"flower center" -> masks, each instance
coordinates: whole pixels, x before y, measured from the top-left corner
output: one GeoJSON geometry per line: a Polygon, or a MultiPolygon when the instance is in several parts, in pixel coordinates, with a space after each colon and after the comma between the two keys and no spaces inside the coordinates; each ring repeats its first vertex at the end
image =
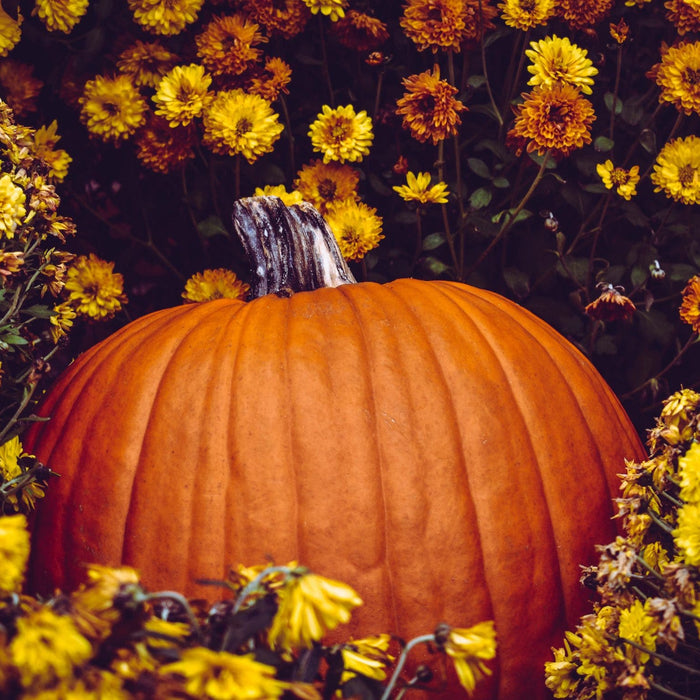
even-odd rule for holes
{"type": "Polygon", "coordinates": [[[247,132],[251,130],[252,124],[248,118],[242,117],[237,123],[235,127],[235,132],[236,136],[241,136],[247,132]]]}
{"type": "Polygon", "coordinates": [[[696,85],[700,84],[700,69],[696,69],[687,67],[683,72],[683,76],[684,82],[690,85],[696,85]]]}
{"type": "Polygon", "coordinates": [[[520,10],[527,12],[532,12],[535,8],[535,0],[521,0],[520,5],[520,10]]]}
{"type": "Polygon", "coordinates": [[[321,197],[325,200],[330,200],[334,198],[336,192],[337,186],[333,180],[327,178],[318,183],[318,191],[321,197]]]}
{"type": "Polygon", "coordinates": [[[346,120],[336,120],[330,127],[330,134],[332,139],[336,141],[340,141],[345,139],[349,137],[350,133],[349,124],[346,120]]]}
{"type": "Polygon", "coordinates": [[[678,173],[678,177],[680,182],[683,187],[688,187],[693,184],[695,169],[689,164],[685,164],[679,169],[678,173]]]}
{"type": "Polygon", "coordinates": [[[610,176],[612,182],[616,185],[622,185],[627,183],[628,179],[628,175],[627,171],[621,168],[614,168],[610,176]]]}

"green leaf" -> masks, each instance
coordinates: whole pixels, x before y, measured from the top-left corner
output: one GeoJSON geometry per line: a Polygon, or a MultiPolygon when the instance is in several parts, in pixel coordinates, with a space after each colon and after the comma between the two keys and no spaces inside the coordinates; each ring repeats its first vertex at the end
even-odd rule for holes
{"type": "Polygon", "coordinates": [[[501,189],[509,187],[510,183],[508,179],[504,177],[497,177],[492,180],[492,184],[496,187],[501,189]]]}
{"type": "Polygon", "coordinates": [[[613,149],[614,145],[614,141],[604,136],[598,136],[594,141],[594,149],[598,152],[607,152],[613,149]]]}
{"type": "Polygon", "coordinates": [[[490,171],[487,165],[483,160],[476,158],[471,157],[467,159],[467,163],[470,170],[481,177],[486,179],[490,179],[491,175],[490,171]]]}
{"type": "Polygon", "coordinates": [[[484,75],[471,75],[467,80],[467,84],[472,87],[476,89],[480,87],[486,83],[486,79],[484,75]]]}
{"type": "Polygon", "coordinates": [[[655,132],[650,129],[645,129],[640,133],[639,140],[640,144],[648,153],[653,154],[656,152],[656,136],[655,132]]]}
{"type": "Polygon", "coordinates": [[[684,283],[699,272],[697,270],[693,265],[678,263],[674,263],[665,265],[664,266],[667,276],[671,281],[684,283]]]}
{"type": "Polygon", "coordinates": [[[619,115],[623,109],[623,103],[619,96],[615,97],[612,92],[606,92],[604,96],[604,100],[607,110],[613,112],[613,102],[614,104],[615,115],[619,115]]]}
{"type": "Polygon", "coordinates": [[[12,332],[8,332],[0,336],[0,341],[8,345],[27,345],[28,341],[23,337],[12,332]]]}
{"type": "Polygon", "coordinates": [[[530,290],[530,277],[528,273],[513,267],[506,267],[503,272],[504,281],[516,297],[523,298],[529,294],[530,290]]]}
{"type": "Polygon", "coordinates": [[[35,304],[24,309],[22,311],[23,314],[37,318],[49,318],[57,314],[48,306],[39,304],[35,304]]]}
{"type": "Polygon", "coordinates": [[[492,192],[485,188],[479,188],[474,190],[469,198],[469,203],[472,208],[477,210],[486,207],[491,202],[492,196],[492,192]]]}
{"type": "Polygon", "coordinates": [[[379,194],[387,197],[393,195],[393,190],[379,177],[375,173],[370,173],[368,177],[369,184],[374,191],[379,194]]]}
{"type": "Polygon", "coordinates": [[[633,286],[634,287],[641,286],[646,280],[649,276],[648,268],[646,268],[639,266],[634,266],[630,273],[630,280],[633,286]]]}
{"type": "Polygon", "coordinates": [[[197,228],[200,234],[205,238],[210,238],[217,235],[222,235],[229,237],[229,233],[225,227],[221,219],[215,215],[211,215],[198,223],[197,228]]]}
{"type": "Polygon", "coordinates": [[[423,240],[422,245],[422,249],[425,251],[433,250],[441,246],[445,241],[445,237],[444,233],[440,232],[428,234],[423,240]]]}
{"type": "Polygon", "coordinates": [[[446,272],[449,268],[448,266],[438,259],[432,256],[427,256],[423,261],[424,265],[435,275],[440,275],[446,272]]]}
{"type": "MultiPolygon", "coordinates": [[[[532,212],[530,210],[523,208],[516,216],[514,222],[515,223],[528,219],[532,216],[532,212]]],[[[492,221],[496,223],[500,223],[506,215],[511,214],[516,210],[514,209],[510,209],[499,212],[492,217],[492,221]]]]}

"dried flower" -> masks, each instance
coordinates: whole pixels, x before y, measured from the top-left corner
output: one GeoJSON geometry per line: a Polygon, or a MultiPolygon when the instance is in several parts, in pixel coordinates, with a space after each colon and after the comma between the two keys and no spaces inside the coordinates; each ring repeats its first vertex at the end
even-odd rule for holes
{"type": "Polygon", "coordinates": [[[603,290],[598,298],[585,307],[585,313],[592,319],[605,321],[628,320],[634,315],[636,308],[633,302],[610,284],[603,285],[603,290]]]}

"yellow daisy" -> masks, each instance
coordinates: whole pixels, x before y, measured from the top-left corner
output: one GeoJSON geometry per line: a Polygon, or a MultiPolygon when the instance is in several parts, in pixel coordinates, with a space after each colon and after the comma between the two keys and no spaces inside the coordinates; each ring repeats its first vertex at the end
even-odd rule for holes
{"type": "Polygon", "coordinates": [[[203,302],[222,298],[239,299],[244,300],[249,291],[249,285],[240,280],[234,272],[223,268],[217,269],[207,269],[200,273],[196,273],[187,280],[182,297],[185,302],[203,302]]]}
{"type": "Polygon", "coordinates": [[[14,48],[21,38],[21,25],[23,18],[18,9],[17,14],[16,20],[8,14],[0,6],[0,57],[5,57],[14,48]]]}
{"type": "Polygon", "coordinates": [[[431,175],[420,171],[417,175],[412,172],[408,172],[406,177],[407,185],[395,186],[392,188],[406,201],[415,201],[422,204],[429,203],[447,203],[447,197],[449,193],[447,189],[447,184],[443,182],[439,182],[431,186],[431,175]]]}
{"type": "Polygon", "coordinates": [[[37,0],[32,14],[38,15],[40,19],[49,31],[59,31],[69,34],[77,24],[87,11],[89,0],[37,0]]]}
{"type": "Polygon", "coordinates": [[[7,173],[0,176],[0,238],[13,238],[16,230],[26,215],[26,196],[24,190],[13,183],[11,176],[7,173]]]}
{"type": "Polygon", "coordinates": [[[501,11],[501,16],[506,25],[525,31],[539,25],[546,24],[549,19],[553,16],[555,9],[555,5],[554,0],[506,0],[497,6],[501,11]]]}
{"type": "Polygon", "coordinates": [[[656,186],[654,192],[663,191],[666,196],[685,204],[700,204],[700,137],[692,135],[685,138],[674,139],[664,145],[657,157],[651,177],[651,181],[656,186]]]}
{"type": "Polygon", "coordinates": [[[524,52],[532,63],[528,66],[527,71],[533,74],[528,83],[533,86],[543,85],[548,86],[559,83],[569,84],[578,88],[585,94],[592,94],[593,77],[598,71],[587,56],[587,51],[570,42],[567,37],[559,38],[556,34],[539,41],[530,43],[530,48],[524,52]]]}
{"type": "Polygon", "coordinates": [[[694,42],[681,42],[677,45],[668,48],[664,53],[659,64],[655,65],[652,69],[656,82],[661,88],[659,102],[671,102],[679,110],[688,115],[694,112],[700,115],[700,41],[694,42]]]}
{"type": "Polygon", "coordinates": [[[305,4],[310,10],[312,14],[318,14],[319,12],[323,15],[328,17],[331,21],[335,22],[344,17],[345,13],[344,11],[348,4],[347,0],[303,0],[305,4]]]}
{"type": "Polygon", "coordinates": [[[80,256],[76,258],[67,273],[65,289],[69,294],[68,301],[79,315],[85,316],[95,319],[101,319],[110,317],[120,310],[126,299],[123,290],[123,275],[113,272],[114,263],[108,262],[100,259],[91,253],[87,256],[80,256]]]}
{"type": "Polygon", "coordinates": [[[361,161],[369,152],[373,139],[372,121],[365,110],[356,113],[352,105],[341,106],[334,109],[327,105],[323,105],[322,111],[311,125],[308,133],[314,150],[321,153],[324,163],[335,161],[342,163],[347,161],[354,162],[361,161]]]}
{"type": "Polygon", "coordinates": [[[295,187],[301,194],[303,199],[311,203],[323,214],[333,205],[349,199],[355,200],[359,198],[357,190],[359,182],[359,173],[351,166],[335,162],[325,163],[317,159],[303,166],[294,182],[295,187]]]}
{"type": "Polygon", "coordinates": [[[299,203],[303,201],[303,195],[297,190],[287,191],[285,185],[266,185],[263,187],[257,187],[254,192],[254,196],[275,196],[281,199],[286,206],[291,206],[299,203]]]}
{"type": "Polygon", "coordinates": [[[377,247],[383,238],[382,231],[382,220],[376,213],[376,209],[363,203],[352,200],[347,200],[332,207],[325,216],[327,222],[336,239],[341,253],[346,260],[359,261],[371,250],[377,247]]]}
{"type": "Polygon", "coordinates": [[[205,72],[204,66],[196,64],[192,64],[184,66],[176,66],[163,77],[158,84],[156,91],[152,99],[156,106],[155,114],[166,119],[171,127],[188,125],[197,117],[201,116],[206,106],[213,96],[208,92],[213,78],[205,72]]]}
{"type": "Polygon", "coordinates": [[[179,34],[186,26],[195,22],[203,4],[203,0],[128,0],[128,5],[133,15],[135,22],[149,32],[160,35],[169,36],[179,34]]]}
{"type": "Polygon", "coordinates": [[[632,196],[637,195],[636,186],[640,180],[639,171],[639,166],[632,166],[629,170],[614,166],[611,160],[607,159],[604,163],[597,164],[596,170],[606,188],[611,189],[615,186],[617,194],[626,200],[630,200],[632,196]]]}
{"type": "Polygon", "coordinates": [[[64,150],[54,148],[60,139],[60,137],[57,133],[58,124],[55,119],[48,127],[42,126],[34,133],[35,155],[45,161],[50,166],[49,176],[58,182],[63,181],[68,171],[68,167],[72,160],[71,156],[64,150]]]}

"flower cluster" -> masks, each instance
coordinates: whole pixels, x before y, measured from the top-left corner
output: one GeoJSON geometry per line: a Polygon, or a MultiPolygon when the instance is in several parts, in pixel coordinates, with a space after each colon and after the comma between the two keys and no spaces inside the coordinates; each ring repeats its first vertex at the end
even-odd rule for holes
{"type": "Polygon", "coordinates": [[[495,657],[496,643],[493,622],[484,622],[467,629],[439,625],[435,632],[402,645],[385,633],[329,644],[323,642],[326,633],[349,621],[353,610],[363,603],[357,593],[344,583],[320,576],[293,562],[285,566],[237,567],[225,583],[233,597],[208,605],[203,601],[189,601],[176,592],[149,592],[143,586],[136,571],[129,567],[87,566],[85,582],[76,589],[42,601],[21,592],[31,545],[24,514],[0,517],[0,609],[4,630],[0,646],[0,693],[7,698],[112,698],[116,700],[174,698],[249,700],[295,697],[310,700],[349,694],[376,697],[405,685],[399,674],[409,651],[420,642],[431,642],[453,662],[463,686],[471,692],[480,678],[491,673],[487,663],[495,657]]]}

